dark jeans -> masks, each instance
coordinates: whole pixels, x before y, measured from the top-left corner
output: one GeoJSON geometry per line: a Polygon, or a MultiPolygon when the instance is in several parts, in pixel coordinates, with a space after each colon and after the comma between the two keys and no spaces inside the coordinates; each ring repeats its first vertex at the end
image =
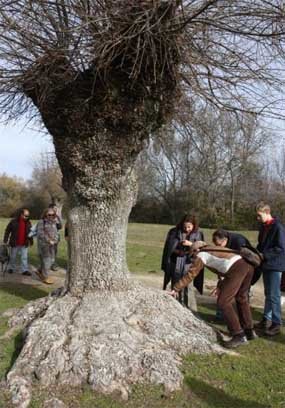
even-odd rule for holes
{"type": "Polygon", "coordinates": [[[253,329],[253,323],[248,297],[248,293],[250,286],[252,277],[254,272],[254,268],[244,260],[240,259],[239,261],[235,262],[219,285],[220,293],[217,302],[218,307],[222,310],[225,321],[232,336],[242,333],[244,329],[253,329]],[[234,305],[234,301],[236,302],[237,312],[236,311],[234,305]]]}

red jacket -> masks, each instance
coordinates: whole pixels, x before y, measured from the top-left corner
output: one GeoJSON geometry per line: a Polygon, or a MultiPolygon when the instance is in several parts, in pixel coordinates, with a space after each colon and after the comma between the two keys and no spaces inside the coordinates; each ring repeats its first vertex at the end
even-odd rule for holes
{"type": "MultiPolygon", "coordinates": [[[[8,243],[11,247],[15,247],[17,245],[17,241],[19,228],[19,218],[13,218],[8,224],[5,230],[3,242],[4,240],[4,243],[8,243]]],[[[28,220],[26,221],[25,222],[25,241],[24,246],[28,246],[33,244],[33,239],[28,237],[29,234],[31,230],[32,225],[30,221],[28,220]]]]}

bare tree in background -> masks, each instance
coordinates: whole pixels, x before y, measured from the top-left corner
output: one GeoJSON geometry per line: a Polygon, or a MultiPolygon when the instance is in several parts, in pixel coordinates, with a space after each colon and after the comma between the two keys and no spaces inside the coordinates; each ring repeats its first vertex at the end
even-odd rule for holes
{"type": "Polygon", "coordinates": [[[61,178],[62,180],[62,175],[56,158],[53,152],[44,152],[39,155],[39,157],[34,159],[32,165],[33,169],[30,183],[30,187],[33,197],[37,196],[41,196],[45,203],[45,207],[52,203],[56,205],[58,209],[58,214],[61,216],[62,209],[66,195],[62,187],[61,178]]]}
{"type": "Polygon", "coordinates": [[[183,212],[195,211],[200,213],[204,222],[212,222],[218,218],[221,208],[226,208],[222,213],[229,212],[228,222],[234,223],[237,203],[241,198],[240,190],[244,193],[243,183],[248,186],[247,175],[251,164],[257,162],[261,153],[270,143],[270,136],[264,129],[255,116],[244,112],[234,112],[218,110],[212,106],[196,106],[193,99],[190,110],[184,106],[177,114],[172,124],[164,128],[151,144],[138,163],[141,182],[139,200],[151,192],[169,212],[172,223],[177,223],[183,212]],[[139,164],[144,157],[145,169],[139,164]],[[151,178],[146,175],[151,173],[151,178]]]}
{"type": "MultiPolygon", "coordinates": [[[[164,384],[170,390],[180,387],[182,376],[177,367],[177,355],[192,350],[203,352],[213,350],[214,332],[166,295],[140,288],[130,282],[125,257],[125,244],[128,215],[135,201],[136,189],[133,171],[135,160],[153,132],[170,119],[180,93],[195,94],[225,109],[244,109],[242,101],[251,96],[251,111],[261,111],[271,100],[267,88],[274,89],[280,77],[277,66],[272,70],[274,60],[281,47],[284,23],[283,1],[240,0],[236,1],[201,0],[181,1],[159,0],[129,1],[85,0],[0,0],[0,109],[9,118],[38,115],[52,137],[63,177],[63,185],[69,197],[70,207],[69,221],[71,258],[65,296],[38,301],[31,312],[21,312],[26,324],[31,322],[23,349],[7,378],[15,399],[28,401],[33,377],[47,386],[52,383],[77,385],[87,382],[95,389],[108,392],[118,389],[126,396],[130,384],[143,380],[164,384]]],[[[273,105],[268,105],[267,112],[273,112],[273,105]]]]}

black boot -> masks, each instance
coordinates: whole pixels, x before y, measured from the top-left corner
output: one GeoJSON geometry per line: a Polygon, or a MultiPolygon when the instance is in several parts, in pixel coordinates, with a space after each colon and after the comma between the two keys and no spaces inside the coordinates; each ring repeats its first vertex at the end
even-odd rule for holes
{"type": "Polygon", "coordinates": [[[254,340],[258,338],[258,336],[254,330],[255,329],[244,329],[244,330],[247,340],[254,340]]]}

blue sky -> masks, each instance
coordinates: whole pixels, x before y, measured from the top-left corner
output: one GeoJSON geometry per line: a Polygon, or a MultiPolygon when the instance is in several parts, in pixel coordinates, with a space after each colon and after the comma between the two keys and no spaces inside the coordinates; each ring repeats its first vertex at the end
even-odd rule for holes
{"type": "Polygon", "coordinates": [[[5,173],[10,176],[15,176],[27,179],[31,177],[33,166],[32,167],[33,160],[37,159],[41,152],[53,151],[53,146],[49,136],[43,133],[33,125],[25,125],[25,123],[20,121],[16,124],[4,125],[0,123],[0,174],[5,173]]]}

